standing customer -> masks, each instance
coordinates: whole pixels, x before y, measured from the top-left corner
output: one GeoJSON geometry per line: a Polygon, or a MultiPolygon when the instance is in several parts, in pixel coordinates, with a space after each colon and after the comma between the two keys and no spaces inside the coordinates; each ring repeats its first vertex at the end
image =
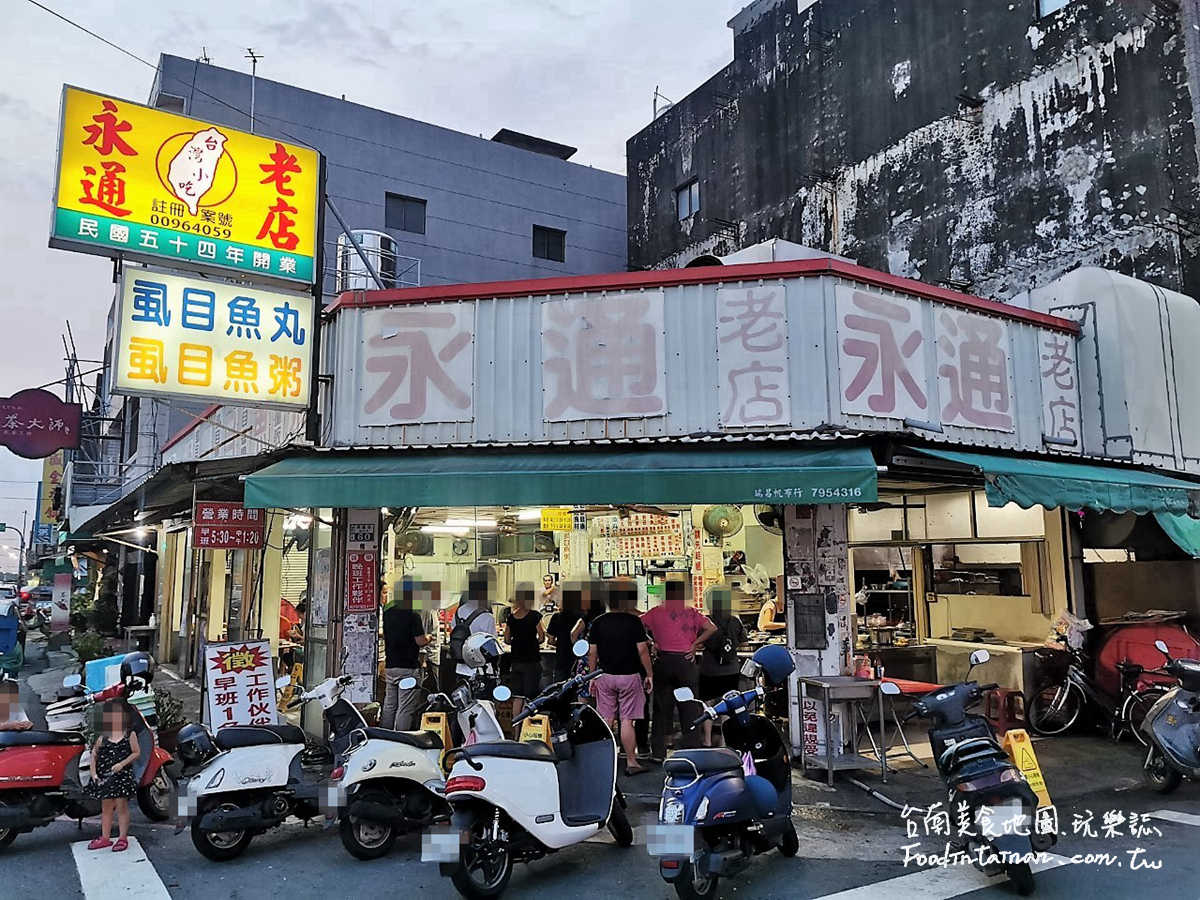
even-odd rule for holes
{"type": "Polygon", "coordinates": [[[413,728],[421,700],[420,687],[401,688],[399,683],[407,677],[420,678],[420,650],[431,641],[419,611],[413,608],[413,582],[406,576],[383,613],[383,625],[385,648],[385,670],[386,692],[380,720],[380,728],[405,732],[413,728]]]}
{"type": "MultiPolygon", "coordinates": [[[[605,673],[594,680],[591,686],[598,712],[616,732],[618,715],[620,720],[620,740],[626,756],[626,775],[635,775],[647,770],[637,762],[635,723],[645,716],[645,694],[653,689],[653,673],[646,631],[641,621],[628,605],[629,592],[613,586],[609,595],[609,611],[596,618],[589,631],[589,671],[600,669],[605,673]]],[[[636,601],[636,590],[631,594],[636,601]]]]}
{"type": "Polygon", "coordinates": [[[557,584],[555,577],[552,573],[546,573],[542,578],[541,607],[543,612],[549,611],[552,612],[560,608],[562,600],[561,591],[557,584]]]}
{"type": "Polygon", "coordinates": [[[102,710],[102,730],[93,745],[90,764],[91,784],[102,805],[102,834],[89,843],[88,849],[97,850],[112,847],[113,852],[121,852],[128,849],[128,835],[130,818],[129,798],[136,794],[137,785],[130,768],[139,757],[140,750],[137,736],[130,728],[131,716],[123,701],[107,701],[102,710]],[[114,813],[118,821],[119,839],[114,844],[109,838],[114,813]]]}
{"type": "MultiPolygon", "coordinates": [[[[745,641],[746,631],[739,617],[733,614],[731,591],[725,587],[711,587],[707,593],[710,618],[717,630],[705,643],[700,661],[699,678],[699,697],[709,705],[723,697],[725,693],[739,689],[740,660],[737,654],[738,647],[745,641]]],[[[713,746],[712,733],[714,723],[707,721],[702,725],[705,746],[713,746]]]]}
{"type": "MultiPolygon", "coordinates": [[[[687,606],[685,600],[685,584],[681,581],[667,581],[664,585],[665,596],[663,603],[644,614],[641,620],[658,650],[654,665],[653,692],[653,714],[651,734],[652,757],[657,763],[665,759],[667,739],[672,729],[675,710],[678,705],[681,728],[686,725],[684,707],[675,700],[674,689],[687,686],[696,694],[699,689],[696,655],[709,637],[717,631],[715,625],[697,609],[687,606]]],[[[698,743],[695,734],[683,728],[681,742],[683,747],[694,747],[698,743]]]]}
{"type": "MultiPolygon", "coordinates": [[[[468,587],[457,608],[451,623],[450,644],[452,651],[456,643],[455,630],[465,629],[466,634],[463,641],[472,634],[483,633],[496,636],[496,621],[491,609],[496,590],[496,570],[489,565],[484,564],[468,572],[468,587]]],[[[460,659],[456,664],[456,674],[469,679],[474,675],[474,670],[460,659]]]]}
{"type": "Polygon", "coordinates": [[[573,650],[576,628],[582,629],[581,599],[582,592],[578,583],[567,583],[562,589],[562,608],[552,615],[546,630],[549,640],[555,651],[554,674],[554,682],[560,682],[570,678],[575,662],[573,650]]]}
{"type": "Polygon", "coordinates": [[[519,716],[526,701],[534,698],[539,694],[541,677],[540,646],[546,637],[541,614],[531,608],[534,601],[534,586],[528,583],[517,584],[511,608],[504,625],[504,638],[510,649],[509,687],[513,692],[513,717],[519,716]]]}

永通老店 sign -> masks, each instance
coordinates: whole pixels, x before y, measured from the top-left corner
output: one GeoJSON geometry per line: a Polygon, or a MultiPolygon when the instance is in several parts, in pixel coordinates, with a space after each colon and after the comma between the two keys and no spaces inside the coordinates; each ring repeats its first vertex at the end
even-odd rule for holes
{"type": "Polygon", "coordinates": [[[308,406],[312,375],[313,301],[310,295],[272,291],[195,275],[183,276],[149,269],[125,268],[122,273],[116,332],[113,348],[113,390],[117,393],[152,396],[185,397],[231,405],[285,407],[298,410],[308,406]]]}
{"type": "Polygon", "coordinates": [[[264,546],[266,511],[258,509],[247,509],[236,502],[196,501],[193,511],[193,546],[199,549],[258,549],[264,546]]]}
{"type": "Polygon", "coordinates": [[[270,647],[270,642],[264,640],[207,645],[205,649],[205,675],[209,724],[215,730],[234,725],[271,725],[277,722],[277,712],[270,647]]]}
{"type": "Polygon", "coordinates": [[[53,394],[42,389],[21,390],[12,396],[0,399],[0,445],[6,446],[17,455],[31,459],[44,458],[59,450],[78,448],[82,408],[80,404],[65,403],[53,394]]]}
{"type": "Polygon", "coordinates": [[[319,202],[319,154],[313,150],[68,86],[63,87],[58,168],[50,246],[104,255],[175,261],[312,284],[314,278],[319,202]]]}

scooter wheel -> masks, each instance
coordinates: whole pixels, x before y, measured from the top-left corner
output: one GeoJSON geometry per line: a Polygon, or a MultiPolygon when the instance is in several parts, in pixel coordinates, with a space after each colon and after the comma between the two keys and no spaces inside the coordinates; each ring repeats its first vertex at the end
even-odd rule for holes
{"type": "Polygon", "coordinates": [[[678,875],[674,882],[674,887],[680,900],[709,900],[718,896],[718,889],[719,877],[715,875],[703,876],[698,876],[695,872],[692,862],[688,861],[682,864],[678,875]]]}
{"type": "Polygon", "coordinates": [[[1027,896],[1033,893],[1035,889],[1034,875],[1029,864],[1024,863],[1007,866],[1004,870],[1018,894],[1022,896],[1027,896]]]}
{"type": "Polygon", "coordinates": [[[508,843],[493,843],[487,836],[490,815],[482,812],[475,817],[470,826],[468,841],[462,846],[459,865],[454,868],[451,874],[452,883],[461,895],[469,900],[499,897],[506,888],[513,869],[513,860],[508,843]]]}
{"type": "Polygon", "coordinates": [[[388,854],[396,841],[397,831],[393,825],[351,818],[347,813],[340,818],[340,833],[342,842],[346,850],[357,859],[366,861],[380,858],[388,854]]]}
{"type": "Polygon", "coordinates": [[[779,845],[779,850],[782,855],[789,858],[793,857],[798,853],[799,847],[798,835],[796,831],[794,823],[789,822],[781,837],[779,845]]]}
{"type": "Polygon", "coordinates": [[[254,835],[247,830],[218,832],[208,831],[201,829],[198,822],[193,822],[191,826],[191,836],[193,844],[200,853],[208,859],[217,862],[225,862],[236,858],[246,851],[254,835]]]}
{"type": "Polygon", "coordinates": [[[1161,794],[1169,794],[1180,786],[1182,779],[1181,775],[1170,766],[1161,751],[1156,746],[1148,755],[1144,768],[1146,778],[1152,789],[1161,794]]]}
{"type": "Polygon", "coordinates": [[[170,817],[170,809],[173,786],[170,778],[164,770],[160,768],[151,783],[138,788],[137,793],[138,806],[146,817],[152,821],[159,822],[167,821],[170,817]]]}

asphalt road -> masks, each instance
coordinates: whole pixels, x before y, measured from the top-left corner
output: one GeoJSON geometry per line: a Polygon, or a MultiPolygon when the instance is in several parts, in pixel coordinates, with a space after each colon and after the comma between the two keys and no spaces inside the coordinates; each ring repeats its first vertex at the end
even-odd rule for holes
{"type": "MultiPolygon", "coordinates": [[[[168,895],[180,898],[258,898],[264,895],[309,898],[372,896],[397,889],[431,898],[449,898],[457,895],[433,865],[420,863],[416,837],[399,843],[388,858],[370,863],[355,861],[343,850],[336,831],[290,823],[258,838],[242,858],[226,864],[209,863],[194,850],[187,832],[177,835],[171,826],[150,825],[135,812],[134,832],[168,895]]],[[[1168,801],[1140,790],[1083,797],[1078,805],[1060,811],[1060,828],[1067,833],[1052,852],[1061,859],[1088,853],[1109,853],[1109,864],[1061,864],[1038,875],[1037,897],[1053,898],[1153,896],[1156,900],[1200,898],[1200,787],[1186,785],[1168,801]],[[1164,811],[1185,821],[1150,818],[1144,823],[1162,833],[1143,837],[1102,836],[1102,813],[1109,810],[1145,812],[1164,811]],[[1094,814],[1096,838],[1071,835],[1074,816],[1090,807],[1094,814]],[[1134,872],[1134,858],[1148,866],[1134,872]]],[[[903,846],[910,843],[898,815],[886,811],[877,816],[810,808],[798,814],[802,853],[792,861],[772,853],[756,859],[748,871],[722,884],[722,897],[786,898],[929,898],[1014,896],[1001,879],[989,879],[968,867],[926,870],[914,864],[905,867],[903,846]]],[[[516,869],[507,897],[606,896],[665,898],[674,896],[641,845],[624,850],[602,838],[516,869]]],[[[71,843],[95,836],[95,826],[86,822],[81,833],[73,823],[61,822],[20,837],[0,858],[5,897],[86,897],[90,900],[147,895],[120,891],[120,865],[106,852],[93,854],[91,888],[81,891],[81,870],[72,854],[71,843]]]]}

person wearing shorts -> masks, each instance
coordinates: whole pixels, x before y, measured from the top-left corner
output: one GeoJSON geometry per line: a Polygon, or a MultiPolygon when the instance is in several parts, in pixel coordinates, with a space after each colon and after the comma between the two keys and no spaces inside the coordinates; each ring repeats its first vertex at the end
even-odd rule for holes
{"type": "Polygon", "coordinates": [[[618,717],[620,739],[626,758],[626,775],[635,775],[647,770],[637,762],[635,722],[645,716],[645,695],[653,689],[652,668],[646,631],[639,617],[632,611],[621,608],[629,592],[614,590],[609,592],[609,610],[595,619],[589,630],[589,670],[600,669],[604,674],[595,679],[591,685],[598,712],[616,731],[618,717]]]}
{"type": "Polygon", "coordinates": [[[541,614],[532,608],[535,590],[531,584],[522,583],[517,585],[509,614],[505,620],[504,635],[510,649],[509,686],[513,693],[513,716],[519,716],[526,701],[539,695],[541,676],[540,646],[546,637],[541,614]]]}

